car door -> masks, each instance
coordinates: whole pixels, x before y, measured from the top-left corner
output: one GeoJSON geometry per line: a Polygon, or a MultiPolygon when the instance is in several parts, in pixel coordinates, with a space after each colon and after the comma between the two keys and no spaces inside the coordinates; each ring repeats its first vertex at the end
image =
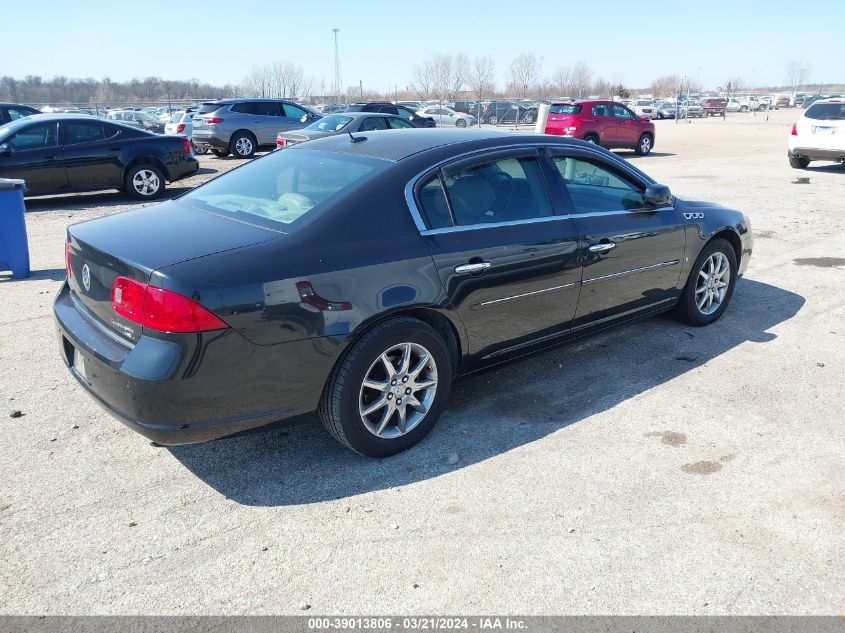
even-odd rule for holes
{"type": "Polygon", "coordinates": [[[85,189],[122,186],[123,173],[121,160],[120,128],[95,120],[90,121],[64,121],[60,123],[60,137],[68,183],[71,188],[85,189]]]}
{"type": "Polygon", "coordinates": [[[260,146],[275,144],[276,136],[279,131],[287,131],[295,128],[287,124],[284,111],[281,107],[280,103],[272,101],[256,101],[249,103],[248,107],[253,127],[251,130],[255,135],[257,141],[260,146]]]}
{"type": "Polygon", "coordinates": [[[364,132],[389,129],[389,126],[384,116],[375,115],[364,118],[359,122],[358,132],[364,132]]]}
{"type": "MultiPolygon", "coordinates": [[[[310,117],[309,112],[295,104],[289,102],[279,103],[282,112],[283,122],[286,130],[300,129],[306,126],[314,119],[310,117]],[[306,121],[302,121],[303,117],[305,117],[306,121]]],[[[275,142],[275,134],[273,134],[273,142],[275,142]]]]}
{"type": "Polygon", "coordinates": [[[419,113],[422,115],[434,119],[436,125],[439,126],[441,125],[441,118],[439,108],[426,108],[419,113]]]}
{"type": "Polygon", "coordinates": [[[58,144],[58,121],[31,125],[18,131],[2,141],[8,148],[4,154],[0,154],[0,178],[17,178],[25,180],[28,193],[36,194],[45,193],[67,189],[68,183],[65,168],[62,159],[62,151],[58,144]]]}
{"type": "Polygon", "coordinates": [[[610,104],[604,103],[600,103],[591,105],[590,115],[593,120],[593,124],[602,144],[612,146],[619,143],[619,132],[616,128],[616,121],[612,114],[610,104]]]}
{"type": "Polygon", "coordinates": [[[580,281],[579,234],[575,220],[555,214],[561,206],[561,197],[548,188],[549,169],[534,147],[503,150],[457,161],[424,178],[418,186],[416,196],[429,227],[422,232],[449,300],[463,321],[469,337],[470,353],[480,360],[503,357],[533,344],[548,341],[567,333],[576,308],[580,281]]]}
{"type": "Polygon", "coordinates": [[[613,119],[614,134],[617,140],[615,142],[626,145],[631,147],[635,146],[639,138],[639,131],[636,125],[637,118],[635,114],[623,106],[618,104],[612,104],[611,111],[613,119]]]}
{"type": "Polygon", "coordinates": [[[685,249],[685,235],[682,222],[673,207],[655,208],[644,204],[644,193],[647,183],[634,173],[589,151],[555,148],[550,153],[567,200],[567,204],[584,237],[582,286],[573,329],[578,329],[641,311],[667,306],[677,298],[679,278],[685,249]]]}

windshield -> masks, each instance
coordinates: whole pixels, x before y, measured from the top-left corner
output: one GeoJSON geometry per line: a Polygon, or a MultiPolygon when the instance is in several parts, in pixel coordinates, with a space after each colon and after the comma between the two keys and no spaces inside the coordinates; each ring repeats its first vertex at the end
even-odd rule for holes
{"type": "Polygon", "coordinates": [[[270,228],[285,228],[308,213],[337,198],[343,193],[390,166],[390,161],[304,149],[294,149],[282,152],[275,152],[215,179],[185,195],[182,199],[212,211],[252,221],[270,228]]]}
{"type": "Polygon", "coordinates": [[[347,126],[354,118],[347,116],[331,115],[323,118],[311,124],[303,129],[325,132],[336,132],[341,130],[347,126]]]}
{"type": "Polygon", "coordinates": [[[804,117],[816,120],[845,120],[845,103],[815,103],[806,110],[804,117]]]}
{"type": "Polygon", "coordinates": [[[559,104],[550,106],[550,114],[571,114],[573,115],[581,113],[582,106],[578,105],[570,104],[559,104]]]}

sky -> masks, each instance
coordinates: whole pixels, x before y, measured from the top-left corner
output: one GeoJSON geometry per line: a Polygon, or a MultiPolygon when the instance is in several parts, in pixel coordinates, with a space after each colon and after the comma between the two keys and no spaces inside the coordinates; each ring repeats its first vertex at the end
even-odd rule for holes
{"type": "Polygon", "coordinates": [[[723,0],[671,3],[606,0],[602,3],[570,0],[522,1],[473,0],[409,1],[267,1],[197,0],[193,2],[154,2],[120,3],[101,0],[47,0],[24,2],[0,0],[0,15],[6,27],[0,40],[0,74],[21,78],[27,75],[109,78],[119,81],[156,75],[165,79],[195,79],[217,85],[240,83],[252,67],[279,61],[294,62],[319,84],[332,85],[334,74],[333,28],[338,28],[342,83],[380,91],[402,90],[411,82],[414,66],[437,54],[488,55],[494,57],[498,84],[505,85],[510,60],[525,52],[542,58],[542,74],[549,78],[557,67],[585,60],[597,76],[632,87],[646,87],[658,76],[676,73],[698,81],[706,88],[716,88],[737,75],[749,86],[786,85],[785,66],[794,59],[810,62],[809,82],[845,83],[845,69],[841,55],[822,43],[842,45],[845,35],[845,0],[723,0]]]}

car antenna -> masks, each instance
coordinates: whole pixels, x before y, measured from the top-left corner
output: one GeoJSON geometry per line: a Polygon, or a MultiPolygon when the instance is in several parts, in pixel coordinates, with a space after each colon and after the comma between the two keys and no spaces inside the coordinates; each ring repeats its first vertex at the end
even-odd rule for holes
{"type": "Polygon", "coordinates": [[[365,141],[368,139],[365,137],[354,137],[349,129],[347,129],[347,132],[351,140],[351,143],[356,143],[365,141]]]}

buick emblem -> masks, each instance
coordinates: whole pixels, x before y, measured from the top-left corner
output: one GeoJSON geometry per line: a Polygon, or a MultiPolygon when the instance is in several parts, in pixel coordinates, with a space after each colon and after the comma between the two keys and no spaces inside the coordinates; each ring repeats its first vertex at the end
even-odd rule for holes
{"type": "Polygon", "coordinates": [[[86,263],[82,268],[82,283],[86,291],[90,291],[90,269],[86,263]]]}

